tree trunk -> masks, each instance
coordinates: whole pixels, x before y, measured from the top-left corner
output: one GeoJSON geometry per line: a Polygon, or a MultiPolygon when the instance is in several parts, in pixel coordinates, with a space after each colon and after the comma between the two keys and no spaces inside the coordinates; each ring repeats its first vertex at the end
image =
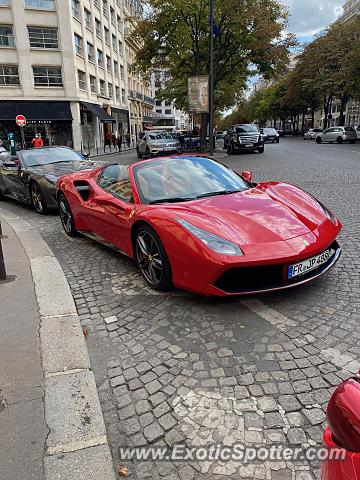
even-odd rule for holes
{"type": "Polygon", "coordinates": [[[339,120],[339,126],[344,126],[345,124],[345,116],[344,112],[346,108],[347,103],[349,99],[349,97],[348,96],[345,96],[341,97],[340,113],[339,120]]]}
{"type": "Polygon", "coordinates": [[[203,113],[201,116],[201,131],[200,146],[201,152],[205,153],[207,144],[206,138],[207,139],[208,119],[208,113],[203,113]]]}
{"type": "Polygon", "coordinates": [[[324,98],[324,102],[323,106],[324,110],[324,128],[325,130],[328,126],[328,117],[329,115],[332,102],[332,97],[331,95],[327,96],[325,94],[324,98]]]}

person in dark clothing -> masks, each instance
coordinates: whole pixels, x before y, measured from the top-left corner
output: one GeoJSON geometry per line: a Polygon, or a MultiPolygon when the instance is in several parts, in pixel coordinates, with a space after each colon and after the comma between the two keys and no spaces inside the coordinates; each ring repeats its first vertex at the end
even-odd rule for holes
{"type": "Polygon", "coordinates": [[[114,132],[112,135],[112,143],[114,148],[116,147],[117,143],[118,140],[116,135],[115,134],[114,132]]]}
{"type": "Polygon", "coordinates": [[[122,149],[122,144],[123,140],[122,135],[120,132],[118,139],[118,147],[120,153],[122,149]]]}
{"type": "Polygon", "coordinates": [[[130,147],[131,142],[130,140],[130,136],[129,131],[127,134],[126,132],[125,140],[126,138],[126,143],[129,149],[130,147]]]}

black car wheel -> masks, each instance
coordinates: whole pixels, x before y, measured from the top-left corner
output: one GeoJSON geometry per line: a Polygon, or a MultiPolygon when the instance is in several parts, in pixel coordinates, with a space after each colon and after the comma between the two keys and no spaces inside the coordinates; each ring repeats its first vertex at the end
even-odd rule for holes
{"type": "Polygon", "coordinates": [[[261,145],[263,146],[258,148],[258,152],[261,154],[264,153],[264,145],[261,145]]]}
{"type": "Polygon", "coordinates": [[[355,140],[352,140],[348,143],[352,144],[355,144],[355,140]]]}
{"type": "Polygon", "coordinates": [[[338,137],[337,140],[337,144],[343,144],[343,142],[344,142],[342,137],[338,137]]]}
{"type": "Polygon", "coordinates": [[[44,196],[40,188],[37,183],[33,182],[30,187],[31,202],[33,207],[36,211],[36,212],[40,214],[44,214],[47,213],[47,204],[44,196]]]}
{"type": "Polygon", "coordinates": [[[322,141],[321,137],[317,137],[316,139],[316,143],[319,144],[323,143],[322,142],[322,141]]]}
{"type": "Polygon", "coordinates": [[[234,147],[232,143],[228,143],[227,148],[227,154],[230,155],[234,155],[235,151],[234,147]]]}
{"type": "Polygon", "coordinates": [[[77,235],[78,233],[75,227],[75,222],[71,210],[70,206],[64,194],[60,194],[58,198],[59,211],[60,215],[61,222],[65,232],[68,236],[73,237],[77,235]]]}
{"type": "Polygon", "coordinates": [[[0,201],[3,201],[5,198],[2,192],[1,185],[0,187],[0,201]]]}
{"type": "Polygon", "coordinates": [[[162,291],[167,291],[172,288],[171,271],[170,263],[160,238],[152,228],[145,225],[139,228],[136,233],[135,246],[135,252],[137,264],[146,282],[154,289],[162,291]]]}
{"type": "Polygon", "coordinates": [[[145,153],[144,158],[147,159],[151,158],[151,154],[149,149],[147,146],[145,153]]]}
{"type": "Polygon", "coordinates": [[[137,149],[137,156],[140,160],[142,158],[142,154],[140,152],[138,148],[137,149]]]}

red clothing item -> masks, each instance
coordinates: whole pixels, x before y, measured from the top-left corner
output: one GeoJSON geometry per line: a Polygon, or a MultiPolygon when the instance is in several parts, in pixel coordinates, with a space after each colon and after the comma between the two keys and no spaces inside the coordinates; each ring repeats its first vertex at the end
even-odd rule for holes
{"type": "Polygon", "coordinates": [[[31,142],[33,147],[35,148],[39,148],[43,147],[44,144],[42,139],[40,138],[33,138],[32,142],[31,142]]]}

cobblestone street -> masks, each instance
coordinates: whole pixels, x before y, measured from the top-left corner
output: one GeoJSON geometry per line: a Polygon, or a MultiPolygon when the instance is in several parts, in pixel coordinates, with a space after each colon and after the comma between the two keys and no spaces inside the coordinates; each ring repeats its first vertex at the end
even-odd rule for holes
{"type": "MultiPolygon", "coordinates": [[[[319,478],[318,462],[272,463],[262,462],[245,465],[234,462],[124,462],[119,457],[119,447],[184,443],[190,446],[202,446],[220,443],[230,446],[236,443],[253,446],[278,444],[305,447],[321,444],[325,423],[325,407],[335,386],[360,369],[359,323],[360,315],[360,254],[360,199],[358,188],[360,181],[360,145],[318,145],[298,139],[283,139],[278,145],[267,145],[264,155],[252,154],[227,157],[223,161],[237,171],[252,170],[255,181],[280,180],[295,183],[314,195],[333,211],[345,225],[339,240],[343,250],[342,258],[329,275],[312,284],[285,292],[254,297],[221,300],[201,297],[177,290],[167,294],[157,293],[146,286],[131,260],[84,237],[66,238],[56,214],[40,217],[28,208],[9,201],[1,205],[35,224],[59,261],[70,285],[83,326],[89,329],[87,341],[92,367],[95,374],[115,467],[127,463],[131,480],[147,478],[173,480],[229,479],[306,480],[319,478]]],[[[119,156],[121,163],[135,160],[135,154],[119,156]]]]}

